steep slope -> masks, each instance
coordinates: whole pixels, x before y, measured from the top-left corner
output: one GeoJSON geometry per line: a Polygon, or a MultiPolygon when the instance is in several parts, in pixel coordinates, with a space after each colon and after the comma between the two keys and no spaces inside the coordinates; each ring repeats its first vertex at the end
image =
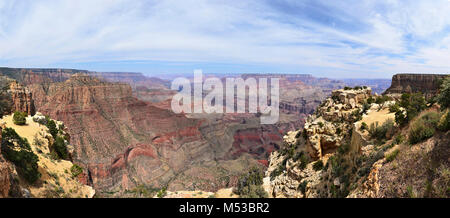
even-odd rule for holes
{"type": "Polygon", "coordinates": [[[328,195],[324,187],[326,182],[322,181],[322,171],[313,169],[316,163],[320,163],[327,164],[328,159],[332,157],[337,153],[344,150],[351,157],[359,153],[361,146],[359,143],[349,144],[354,128],[353,123],[357,121],[363,117],[364,113],[371,112],[363,109],[363,103],[371,96],[371,92],[370,88],[361,88],[346,90],[342,89],[333,91],[332,96],[328,98],[319,106],[314,114],[308,117],[303,130],[288,133],[285,137],[285,145],[278,151],[273,152],[269,160],[269,167],[266,172],[265,188],[271,197],[324,197],[328,195]]]}
{"type": "Polygon", "coordinates": [[[69,131],[72,136],[72,142],[75,146],[75,160],[85,165],[90,169],[92,181],[96,188],[110,187],[120,183],[126,188],[127,184],[134,182],[129,181],[128,176],[133,177],[137,176],[147,181],[159,177],[169,177],[171,170],[178,171],[184,167],[185,161],[190,158],[177,151],[184,143],[193,152],[192,156],[211,153],[201,149],[208,149],[204,142],[197,142],[201,138],[198,128],[201,122],[186,118],[182,115],[176,115],[168,111],[151,106],[132,97],[131,88],[128,84],[115,84],[103,82],[86,75],[77,74],[63,83],[43,84],[30,86],[35,96],[36,107],[45,114],[64,121],[66,125],[70,127],[69,131]],[[128,162],[132,162],[136,159],[143,159],[133,172],[127,172],[126,166],[128,162]]]}
{"type": "Polygon", "coordinates": [[[421,95],[405,95],[399,100],[396,92],[393,96],[373,96],[366,89],[351,89],[337,90],[317,108],[316,113],[308,118],[303,131],[290,132],[284,137],[285,145],[278,151],[274,151],[271,155],[263,187],[268,192],[270,197],[355,197],[360,198],[391,197],[450,197],[449,187],[450,183],[449,163],[450,146],[448,110],[442,110],[438,104],[427,103],[421,95]],[[403,116],[407,116],[409,122],[405,123],[403,116]]]}
{"type": "MultiPolygon", "coordinates": [[[[47,127],[34,121],[38,115],[33,117],[29,116],[26,119],[26,125],[16,125],[13,123],[12,116],[4,116],[0,121],[2,131],[2,135],[5,135],[5,129],[10,128],[17,132],[18,136],[23,138],[30,143],[31,151],[35,154],[38,159],[37,165],[40,176],[35,182],[31,183],[22,175],[15,164],[6,160],[0,153],[0,197],[27,197],[48,198],[59,197],[92,198],[95,193],[93,188],[81,183],[82,173],[75,176],[72,171],[74,164],[69,160],[55,159],[50,153],[51,148],[55,142],[50,134],[47,127]]],[[[3,147],[6,142],[2,140],[11,140],[13,139],[0,138],[3,147]]]]}
{"type": "Polygon", "coordinates": [[[385,94],[392,94],[413,93],[420,92],[424,93],[427,98],[436,95],[439,89],[440,82],[448,75],[443,74],[439,75],[440,74],[397,74],[392,77],[392,81],[391,85],[385,92],[385,94]]]}

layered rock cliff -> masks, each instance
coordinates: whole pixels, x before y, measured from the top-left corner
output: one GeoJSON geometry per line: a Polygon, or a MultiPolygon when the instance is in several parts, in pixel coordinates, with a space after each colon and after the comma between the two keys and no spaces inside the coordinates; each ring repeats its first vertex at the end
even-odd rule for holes
{"type": "Polygon", "coordinates": [[[422,92],[428,98],[436,95],[439,89],[440,83],[445,77],[449,75],[441,74],[443,75],[435,74],[397,74],[392,77],[392,82],[390,87],[386,90],[384,94],[396,94],[409,93],[422,92]]]}
{"type": "Polygon", "coordinates": [[[72,70],[9,69],[0,71],[22,82],[30,92],[36,109],[46,115],[64,122],[71,136],[71,142],[74,146],[73,161],[87,169],[83,179],[86,184],[92,184],[103,196],[128,196],[130,190],[144,186],[150,190],[157,189],[168,186],[169,190],[201,189],[207,191],[214,191],[234,185],[239,175],[252,165],[267,165],[267,158],[271,152],[278,149],[282,141],[282,135],[287,131],[300,128],[304,123],[305,113],[309,113],[329,93],[332,88],[341,84],[311,77],[296,76],[292,77],[285,76],[281,83],[281,94],[284,105],[280,117],[280,122],[276,125],[261,126],[257,115],[245,114],[236,114],[187,116],[173,114],[166,103],[167,97],[174,93],[153,89],[152,83],[142,83],[137,79],[143,76],[138,74],[101,73],[72,70]],[[313,81],[317,86],[306,85],[304,81],[313,81]],[[103,79],[128,83],[115,83],[103,81],[103,79]],[[136,90],[132,89],[137,84],[136,90]]]}
{"type": "Polygon", "coordinates": [[[33,116],[35,113],[35,109],[33,97],[31,91],[26,87],[24,87],[16,82],[12,82],[10,85],[8,92],[10,93],[12,100],[12,105],[13,103],[12,110],[15,111],[21,111],[33,116]]]}
{"type": "Polygon", "coordinates": [[[31,84],[40,84],[56,82],[62,82],[66,80],[71,77],[71,75],[78,73],[83,73],[87,74],[91,72],[85,70],[65,69],[50,69],[28,68],[8,68],[2,67],[0,70],[0,74],[4,75],[15,80],[20,84],[25,86],[31,84]]]}

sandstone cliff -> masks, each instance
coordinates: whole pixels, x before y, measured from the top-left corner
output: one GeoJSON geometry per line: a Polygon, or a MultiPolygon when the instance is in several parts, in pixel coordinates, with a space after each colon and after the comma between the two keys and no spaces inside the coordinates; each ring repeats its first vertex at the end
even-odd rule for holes
{"type": "Polygon", "coordinates": [[[427,98],[436,95],[439,89],[440,81],[445,78],[448,74],[447,75],[443,74],[442,75],[436,74],[397,74],[392,77],[392,81],[391,85],[385,92],[385,94],[394,94],[411,93],[420,92],[424,93],[427,98]]]}
{"type": "Polygon", "coordinates": [[[8,91],[10,93],[12,100],[13,105],[12,108],[13,111],[21,111],[33,116],[35,113],[34,101],[31,93],[28,88],[24,87],[20,85],[16,82],[12,82],[8,91]]]}

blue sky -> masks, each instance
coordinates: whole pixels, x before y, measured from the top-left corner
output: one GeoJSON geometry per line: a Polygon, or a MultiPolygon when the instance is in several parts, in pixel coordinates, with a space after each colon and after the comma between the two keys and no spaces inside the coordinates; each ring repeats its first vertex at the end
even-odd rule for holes
{"type": "Polygon", "coordinates": [[[391,0],[377,1],[355,0],[336,1],[322,0],[301,1],[297,0],[244,0],[240,1],[220,0],[162,0],[158,1],[130,0],[64,0],[60,1],[46,0],[0,0],[0,66],[19,67],[55,67],[85,69],[97,71],[130,71],[150,74],[173,73],[192,73],[194,69],[202,69],[207,73],[310,73],[314,75],[337,78],[390,78],[393,74],[402,72],[433,73],[448,73],[450,68],[450,0],[391,0]]]}

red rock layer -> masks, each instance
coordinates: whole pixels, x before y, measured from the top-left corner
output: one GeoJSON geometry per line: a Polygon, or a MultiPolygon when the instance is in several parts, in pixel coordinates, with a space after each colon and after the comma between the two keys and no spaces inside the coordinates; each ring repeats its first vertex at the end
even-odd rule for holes
{"type": "Polygon", "coordinates": [[[27,88],[22,86],[15,82],[14,82],[10,84],[10,89],[9,91],[11,95],[12,101],[12,110],[15,111],[20,111],[28,113],[30,115],[34,115],[35,113],[34,101],[33,100],[32,94],[27,88]]]}

